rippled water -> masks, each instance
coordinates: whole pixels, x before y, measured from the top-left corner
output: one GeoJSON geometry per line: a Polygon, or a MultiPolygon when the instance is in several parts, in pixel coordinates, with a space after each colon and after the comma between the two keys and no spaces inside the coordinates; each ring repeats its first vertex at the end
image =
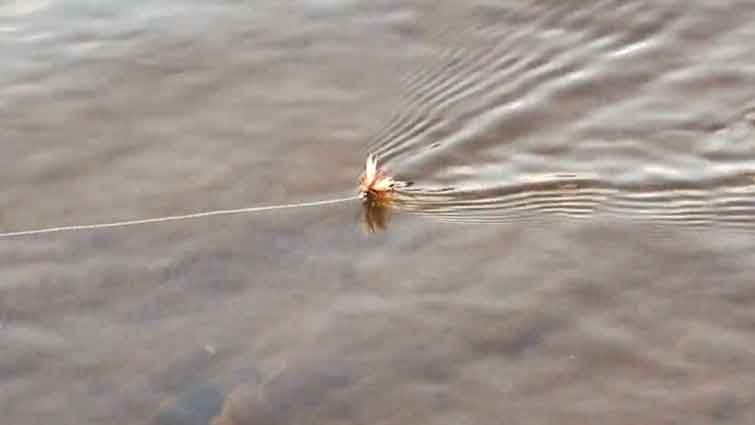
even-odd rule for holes
{"type": "Polygon", "coordinates": [[[750,1],[399,1],[319,0],[246,2],[21,0],[0,3],[0,44],[5,62],[0,77],[0,229],[4,231],[184,213],[188,211],[336,198],[352,194],[366,153],[375,152],[392,175],[415,183],[399,197],[392,211],[367,212],[382,232],[367,236],[360,228],[363,213],[358,203],[149,226],[0,241],[0,411],[8,423],[296,424],[371,423],[498,424],[752,423],[755,418],[755,242],[755,5],[750,1]]]}
{"type": "Polygon", "coordinates": [[[755,204],[751,202],[755,181],[755,104],[753,98],[752,48],[745,40],[753,34],[748,14],[733,15],[726,25],[693,15],[677,4],[649,6],[640,2],[604,2],[584,8],[551,4],[469,8],[469,26],[446,36],[454,41],[437,48],[441,64],[413,76],[407,84],[408,100],[387,129],[376,137],[372,147],[389,160],[401,162],[420,183],[409,203],[412,209],[461,221],[497,221],[525,216],[532,219],[548,212],[592,218],[596,213],[679,223],[719,224],[751,227],[755,204]],[[710,50],[710,44],[721,45],[721,51],[710,50]]]}

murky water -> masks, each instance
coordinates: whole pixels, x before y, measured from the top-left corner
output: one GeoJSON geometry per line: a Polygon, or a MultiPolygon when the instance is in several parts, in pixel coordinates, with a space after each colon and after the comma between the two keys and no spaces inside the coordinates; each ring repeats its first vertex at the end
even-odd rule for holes
{"type": "Polygon", "coordinates": [[[155,424],[500,424],[753,423],[755,416],[755,9],[753,1],[394,1],[320,0],[247,2],[20,0],[0,3],[0,46],[4,63],[0,78],[0,230],[5,231],[175,214],[189,211],[336,198],[352,194],[367,152],[376,152],[393,175],[415,183],[399,200],[384,232],[365,235],[358,203],[129,228],[0,241],[0,411],[6,424],[150,423],[155,424]]]}

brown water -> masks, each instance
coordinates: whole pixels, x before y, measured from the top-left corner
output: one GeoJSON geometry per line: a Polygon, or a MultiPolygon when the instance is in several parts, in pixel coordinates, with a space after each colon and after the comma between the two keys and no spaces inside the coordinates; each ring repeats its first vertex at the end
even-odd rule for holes
{"type": "Polygon", "coordinates": [[[358,203],[129,228],[0,240],[0,409],[3,424],[586,424],[752,424],[755,419],[755,4],[751,0],[506,2],[309,0],[247,2],[22,0],[0,2],[0,135],[0,231],[185,213],[189,211],[336,198],[352,193],[367,151],[375,151],[395,176],[415,183],[398,204],[384,233],[364,234],[358,203]]]}

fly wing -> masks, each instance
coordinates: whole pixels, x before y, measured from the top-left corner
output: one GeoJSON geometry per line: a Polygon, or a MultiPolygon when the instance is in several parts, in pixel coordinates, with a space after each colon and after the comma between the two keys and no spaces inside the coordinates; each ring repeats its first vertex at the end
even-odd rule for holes
{"type": "Polygon", "coordinates": [[[372,184],[372,183],[376,177],[377,171],[377,162],[373,154],[369,154],[366,160],[365,168],[364,179],[368,186],[372,184]]]}

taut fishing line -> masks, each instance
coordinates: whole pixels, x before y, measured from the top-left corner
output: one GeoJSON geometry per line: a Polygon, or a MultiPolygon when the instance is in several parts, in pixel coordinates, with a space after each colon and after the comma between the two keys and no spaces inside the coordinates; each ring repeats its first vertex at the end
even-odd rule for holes
{"type": "Polygon", "coordinates": [[[216,210],[179,215],[122,221],[94,224],[74,225],[44,228],[0,233],[0,238],[6,238],[26,236],[69,231],[90,230],[119,227],[186,220],[214,216],[248,213],[261,212],[276,210],[322,206],[346,202],[360,199],[360,196],[356,195],[348,197],[308,202],[250,207],[234,209],[216,210]]]}
{"type": "Polygon", "coordinates": [[[358,200],[365,202],[378,200],[382,202],[390,201],[395,190],[407,186],[407,183],[393,179],[382,169],[378,167],[377,160],[371,153],[367,158],[364,171],[360,179],[359,194],[347,197],[307,202],[247,207],[245,208],[216,210],[169,216],[94,224],[72,225],[0,233],[0,238],[8,238],[69,231],[91,230],[186,220],[214,216],[248,213],[263,212],[275,210],[304,208],[329,205],[358,200]]]}

